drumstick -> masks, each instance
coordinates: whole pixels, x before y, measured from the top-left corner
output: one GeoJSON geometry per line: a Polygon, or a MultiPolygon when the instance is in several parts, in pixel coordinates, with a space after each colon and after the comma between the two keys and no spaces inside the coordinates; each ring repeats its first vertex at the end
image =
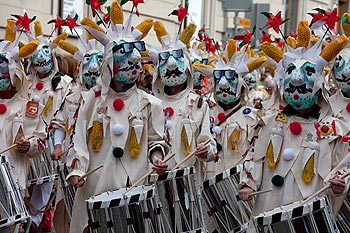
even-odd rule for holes
{"type": "MultiPolygon", "coordinates": [[[[273,188],[268,188],[270,189],[267,189],[259,191],[253,192],[248,195],[249,197],[265,193],[273,191],[273,188]]],[[[239,200],[240,200],[239,195],[236,195],[236,199],[239,200]]]]}
{"type": "MultiPolygon", "coordinates": [[[[178,168],[184,163],[188,160],[194,155],[196,150],[195,150],[188,155],[179,163],[170,171],[173,171],[178,168]]],[[[203,146],[205,146],[210,143],[211,139],[209,137],[209,139],[205,141],[202,145],[203,146]]]]}
{"type": "MultiPolygon", "coordinates": [[[[302,201],[300,205],[303,205],[310,201],[310,200],[314,198],[325,191],[329,188],[330,188],[331,184],[329,182],[328,184],[324,186],[324,187],[317,191],[312,195],[303,201],[302,201]]],[[[338,178],[343,179],[350,175],[350,171],[349,171],[345,173],[338,178]]]]}
{"type": "MultiPolygon", "coordinates": [[[[135,187],[141,182],[153,173],[155,171],[152,169],[149,171],[143,176],[138,180],[123,193],[123,196],[133,188],[135,187]]],[[[175,153],[171,153],[170,155],[165,158],[162,162],[165,163],[175,156],[175,153]]]]}
{"type": "MultiPolygon", "coordinates": [[[[80,177],[79,177],[78,181],[82,181],[84,179],[88,176],[95,172],[103,167],[103,165],[101,165],[99,166],[94,169],[87,172],[83,175],[80,177]]],[[[72,184],[70,183],[65,186],[66,188],[72,186],[72,184]]]]}
{"type": "MultiPolygon", "coordinates": [[[[16,147],[17,146],[19,146],[15,143],[11,145],[11,146],[0,152],[0,155],[16,147]]],[[[31,136],[28,138],[26,139],[29,140],[35,137],[33,134],[32,136],[31,136]]]]}

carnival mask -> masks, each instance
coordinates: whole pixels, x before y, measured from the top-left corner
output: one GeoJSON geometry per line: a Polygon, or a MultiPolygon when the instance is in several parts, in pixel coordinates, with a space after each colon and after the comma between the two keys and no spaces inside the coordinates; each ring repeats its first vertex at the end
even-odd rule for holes
{"type": "Polygon", "coordinates": [[[332,71],[335,77],[335,79],[339,87],[342,91],[344,93],[349,95],[350,93],[350,56],[348,53],[350,52],[349,49],[345,49],[347,50],[342,50],[348,52],[346,53],[342,52],[342,53],[336,56],[334,65],[332,69],[332,71]]]}
{"type": "MultiPolygon", "coordinates": [[[[200,87],[202,85],[204,77],[204,75],[200,72],[194,69],[193,72],[193,77],[192,75],[193,82],[193,86],[196,87],[200,87]]],[[[202,64],[203,64],[207,65],[208,63],[208,59],[203,59],[199,62],[202,64]]],[[[194,62],[195,62],[199,60],[195,60],[194,62]]]]}
{"type": "Polygon", "coordinates": [[[0,91],[4,91],[8,89],[11,83],[11,81],[9,71],[8,59],[2,54],[0,54],[0,91]]]}
{"type": "Polygon", "coordinates": [[[113,69],[114,79],[119,82],[123,84],[131,84],[135,82],[139,76],[142,70],[141,67],[141,58],[140,51],[145,51],[145,45],[143,41],[138,41],[134,42],[122,42],[121,44],[113,46],[113,69]]]}
{"type": "Polygon", "coordinates": [[[290,104],[294,109],[299,110],[304,110],[309,108],[318,100],[318,95],[313,92],[314,82],[316,78],[316,65],[308,61],[304,60],[299,60],[294,63],[290,63],[285,70],[285,74],[283,95],[288,104],[290,104]]]}
{"type": "Polygon", "coordinates": [[[103,52],[95,52],[93,53],[88,53],[84,55],[84,58],[82,64],[82,71],[85,84],[89,87],[92,87],[96,85],[97,80],[100,76],[100,69],[103,59],[103,52]]]}
{"type": "Polygon", "coordinates": [[[257,73],[258,72],[255,71],[251,72],[244,76],[243,79],[247,85],[249,89],[250,90],[254,88],[256,84],[257,80],[257,73]]]}
{"type": "Polygon", "coordinates": [[[175,50],[167,51],[159,53],[159,72],[161,81],[164,85],[169,86],[175,86],[180,85],[186,82],[187,81],[187,77],[185,71],[185,60],[184,56],[183,51],[182,49],[179,49],[175,50]]]}
{"type": "Polygon", "coordinates": [[[50,47],[47,45],[41,45],[38,49],[36,53],[31,57],[32,62],[36,71],[41,74],[45,74],[51,71],[51,70],[53,66],[52,52],[50,47]]]}
{"type": "Polygon", "coordinates": [[[226,104],[230,104],[236,102],[239,98],[241,93],[237,93],[238,85],[238,74],[235,70],[231,69],[229,70],[214,70],[213,72],[215,80],[216,86],[216,95],[218,99],[219,102],[226,104]]]}

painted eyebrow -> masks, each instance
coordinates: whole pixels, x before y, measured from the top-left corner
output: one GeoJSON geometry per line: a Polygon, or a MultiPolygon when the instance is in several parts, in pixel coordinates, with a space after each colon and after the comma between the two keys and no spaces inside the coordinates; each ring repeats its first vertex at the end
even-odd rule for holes
{"type": "Polygon", "coordinates": [[[91,54],[85,54],[84,57],[91,57],[91,54]]]}

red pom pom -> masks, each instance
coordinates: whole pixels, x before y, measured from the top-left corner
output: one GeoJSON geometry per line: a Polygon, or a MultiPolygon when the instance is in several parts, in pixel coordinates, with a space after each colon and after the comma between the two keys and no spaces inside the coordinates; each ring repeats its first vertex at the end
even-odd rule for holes
{"type": "Polygon", "coordinates": [[[226,114],[222,112],[217,115],[217,120],[218,118],[219,122],[222,122],[226,120],[226,114]]]}
{"type": "Polygon", "coordinates": [[[329,131],[329,127],[325,125],[323,125],[320,130],[324,133],[327,133],[329,131]]]}
{"type": "Polygon", "coordinates": [[[41,90],[44,86],[44,84],[42,82],[38,82],[36,85],[36,89],[41,90]]]}
{"type": "Polygon", "coordinates": [[[346,109],[349,113],[350,111],[350,104],[349,102],[346,106],[346,109]]]}
{"type": "Polygon", "coordinates": [[[124,106],[124,101],[121,99],[115,99],[113,103],[113,106],[115,110],[120,111],[124,106]]]}
{"type": "Polygon", "coordinates": [[[165,108],[165,109],[164,113],[166,117],[167,113],[169,113],[169,116],[173,116],[174,112],[174,109],[172,107],[169,107],[165,108]]]}
{"type": "Polygon", "coordinates": [[[4,114],[7,110],[7,108],[5,104],[0,104],[0,114],[4,114]]]}
{"type": "Polygon", "coordinates": [[[291,123],[290,124],[290,131],[293,133],[291,134],[298,135],[301,133],[302,129],[302,128],[299,122],[293,122],[291,123]]]}
{"type": "Polygon", "coordinates": [[[283,105],[279,105],[279,110],[283,111],[285,107],[283,105]]]}
{"type": "Polygon", "coordinates": [[[349,136],[345,135],[342,137],[342,142],[348,142],[349,140],[349,136]]]}

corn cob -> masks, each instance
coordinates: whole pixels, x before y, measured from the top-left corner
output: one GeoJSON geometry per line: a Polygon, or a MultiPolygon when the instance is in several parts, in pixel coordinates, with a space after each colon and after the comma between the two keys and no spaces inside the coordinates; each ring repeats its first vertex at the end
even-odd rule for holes
{"type": "Polygon", "coordinates": [[[60,40],[58,44],[59,47],[69,53],[73,55],[79,50],[78,47],[77,47],[73,44],[69,42],[64,40],[60,40]]]}
{"type": "Polygon", "coordinates": [[[260,46],[261,50],[271,58],[277,62],[277,63],[282,59],[283,55],[283,51],[275,46],[268,42],[263,42],[260,46]]]}
{"type": "MultiPolygon", "coordinates": [[[[87,26],[103,33],[104,33],[106,32],[91,19],[86,17],[85,17],[80,21],[81,25],[87,26]]],[[[89,41],[90,39],[94,39],[94,36],[90,33],[88,31],[88,37],[89,41]]]]}
{"type": "Polygon", "coordinates": [[[302,47],[307,48],[309,45],[311,34],[311,33],[310,29],[308,25],[308,21],[306,20],[300,20],[298,27],[298,31],[297,44],[298,47],[302,47]]]}
{"type": "Polygon", "coordinates": [[[223,60],[223,61],[227,62],[227,59],[226,59],[224,51],[223,50],[220,54],[220,55],[223,60]]]}
{"type": "Polygon", "coordinates": [[[155,71],[154,70],[154,67],[152,65],[148,64],[144,64],[144,66],[143,64],[144,70],[151,72],[155,71]]]}
{"type": "Polygon", "coordinates": [[[236,45],[236,41],[233,39],[229,39],[227,43],[226,48],[228,56],[228,60],[230,60],[234,54],[235,54],[237,49],[236,45]]]}
{"type": "Polygon", "coordinates": [[[247,65],[249,72],[251,72],[257,69],[266,62],[267,58],[263,56],[264,57],[259,57],[248,63],[247,65]]]}
{"type": "Polygon", "coordinates": [[[348,39],[346,35],[343,34],[343,35],[338,38],[334,40],[325,47],[322,51],[320,55],[323,58],[328,62],[329,62],[344,48],[347,44],[349,39],[348,39]]]}
{"type": "Polygon", "coordinates": [[[52,42],[53,43],[57,45],[58,45],[58,44],[60,40],[64,40],[68,38],[68,33],[67,32],[63,32],[55,38],[52,42]]]}
{"type": "Polygon", "coordinates": [[[179,37],[179,40],[185,44],[186,46],[189,43],[193,35],[196,30],[196,25],[194,23],[190,23],[182,32],[179,37]]]}
{"type": "MultiPolygon", "coordinates": [[[[345,35],[348,37],[350,36],[350,24],[348,24],[343,21],[340,23],[342,23],[342,27],[345,35]]],[[[348,13],[344,13],[343,16],[344,17],[346,17],[349,21],[350,19],[349,15],[348,13]]]]}
{"type": "Polygon", "coordinates": [[[231,134],[229,138],[229,149],[230,149],[232,153],[238,153],[238,149],[240,138],[240,133],[239,129],[235,129],[231,134]]]}
{"type": "Polygon", "coordinates": [[[142,32],[142,37],[138,40],[142,40],[149,32],[153,25],[153,19],[149,18],[147,19],[146,19],[139,24],[136,28],[137,29],[141,32],[142,32]]]}
{"type": "Polygon", "coordinates": [[[200,61],[197,61],[193,63],[192,66],[194,67],[209,68],[214,68],[215,66],[211,64],[206,64],[208,65],[200,63],[200,61]]]}
{"type": "Polygon", "coordinates": [[[156,33],[157,37],[159,42],[162,43],[162,39],[161,38],[166,35],[168,35],[168,33],[165,28],[162,22],[158,21],[157,21],[155,22],[154,23],[153,28],[156,33]]]}
{"type": "Polygon", "coordinates": [[[276,68],[274,66],[267,64],[265,67],[267,70],[273,73],[275,72],[276,68]]]}
{"type": "Polygon", "coordinates": [[[244,46],[245,51],[246,49],[246,53],[249,59],[250,57],[251,59],[251,47],[247,44],[245,45],[244,46]]]}
{"type": "Polygon", "coordinates": [[[197,47],[197,50],[203,50],[202,45],[200,42],[197,47]]]}
{"type": "Polygon", "coordinates": [[[38,20],[37,19],[34,23],[34,30],[36,38],[38,36],[39,36],[43,35],[42,26],[41,22],[38,20]]]}
{"type": "Polygon", "coordinates": [[[140,145],[137,140],[136,133],[134,127],[132,127],[129,140],[129,153],[131,158],[136,159],[138,157],[140,150],[140,145]]]}
{"type": "MultiPolygon", "coordinates": [[[[318,42],[319,38],[312,36],[310,40],[310,45],[313,46],[318,42]]],[[[322,49],[324,49],[328,44],[324,39],[322,42],[322,49]]]]}
{"type": "Polygon", "coordinates": [[[19,57],[23,58],[26,57],[36,51],[37,48],[39,44],[39,41],[37,40],[33,40],[31,41],[22,47],[20,48],[19,53],[19,57]]]}
{"type": "Polygon", "coordinates": [[[21,42],[20,41],[18,45],[19,49],[20,49],[25,45],[21,42]]]}
{"type": "Polygon", "coordinates": [[[297,43],[295,38],[290,36],[289,36],[286,41],[287,41],[287,43],[291,48],[295,49],[297,47],[297,43]]]}
{"type": "Polygon", "coordinates": [[[270,141],[267,149],[266,156],[268,160],[268,167],[271,168],[275,168],[277,165],[279,161],[281,156],[280,151],[276,161],[275,163],[274,159],[273,148],[272,141],[270,141]]]}
{"type": "Polygon", "coordinates": [[[113,24],[123,24],[123,12],[121,7],[118,1],[116,0],[114,0],[112,3],[110,11],[110,18],[113,24]]]}
{"type": "Polygon", "coordinates": [[[140,54],[142,58],[146,58],[149,57],[149,50],[147,49],[144,51],[140,51],[140,54]]]}
{"type": "Polygon", "coordinates": [[[92,151],[96,152],[96,153],[100,151],[101,146],[103,142],[103,123],[97,121],[93,121],[93,123],[90,134],[89,141],[90,147],[92,150],[92,151]]]}
{"type": "Polygon", "coordinates": [[[302,174],[302,180],[306,183],[310,183],[312,179],[314,176],[314,160],[315,156],[316,155],[312,154],[308,161],[303,169],[302,174]]]}
{"type": "Polygon", "coordinates": [[[185,126],[183,126],[181,132],[181,142],[182,140],[181,146],[185,155],[189,155],[191,151],[191,144],[188,143],[188,136],[186,132],[185,126]]]}
{"type": "Polygon", "coordinates": [[[16,36],[16,32],[14,31],[13,31],[16,25],[15,26],[16,21],[12,20],[7,20],[6,30],[5,34],[5,38],[3,38],[7,41],[11,41],[12,42],[14,41],[16,36]]]}

